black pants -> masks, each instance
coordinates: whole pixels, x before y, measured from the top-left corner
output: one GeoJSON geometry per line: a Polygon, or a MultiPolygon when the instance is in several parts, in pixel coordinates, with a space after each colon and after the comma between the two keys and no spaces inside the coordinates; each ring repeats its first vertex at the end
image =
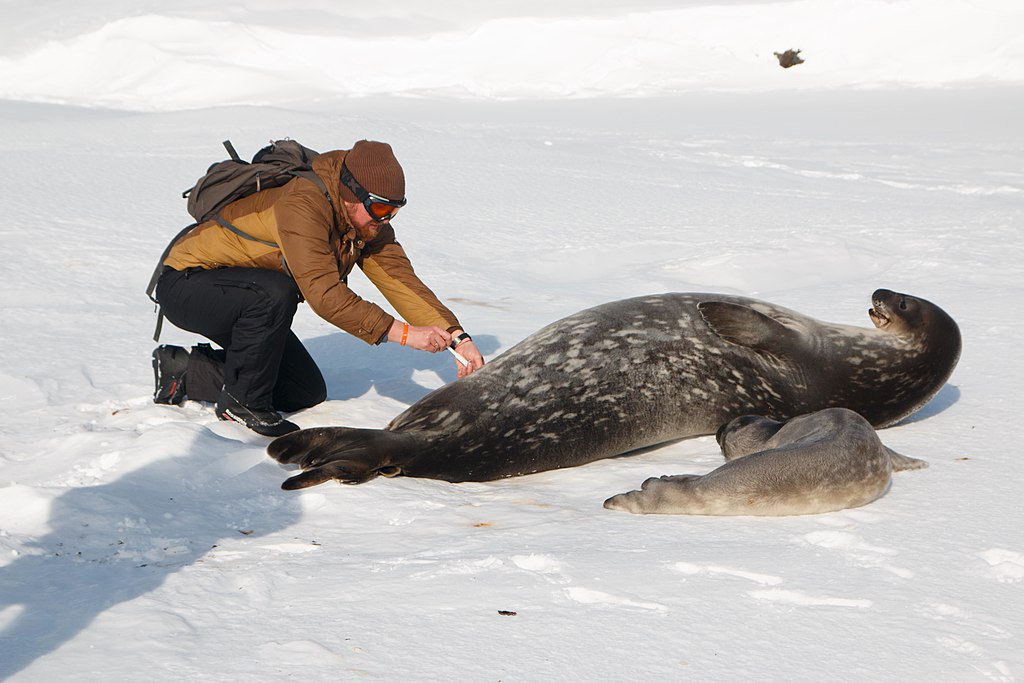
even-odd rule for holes
{"type": "Polygon", "coordinates": [[[165,317],[178,328],[201,334],[224,348],[224,352],[192,354],[186,382],[187,397],[199,400],[212,400],[223,389],[242,405],[257,409],[271,408],[288,412],[316,405],[326,399],[326,388],[323,376],[306,349],[289,328],[301,296],[296,284],[289,276],[271,270],[232,267],[221,269],[177,271],[167,267],[158,282],[156,293],[165,317]],[[205,366],[193,372],[193,361],[205,366]]]}

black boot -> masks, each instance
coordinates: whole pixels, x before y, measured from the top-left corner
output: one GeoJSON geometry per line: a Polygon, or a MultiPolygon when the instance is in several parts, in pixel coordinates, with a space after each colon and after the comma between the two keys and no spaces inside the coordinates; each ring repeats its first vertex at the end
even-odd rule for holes
{"type": "Polygon", "coordinates": [[[272,437],[281,436],[299,430],[299,426],[285,419],[278,413],[271,408],[259,409],[244,406],[236,400],[226,391],[222,391],[216,405],[215,412],[219,419],[227,421],[234,421],[242,424],[259,434],[272,437]]]}
{"type": "Polygon", "coordinates": [[[161,345],[155,349],[152,355],[155,380],[154,402],[158,404],[179,405],[185,400],[186,391],[185,384],[186,371],[188,366],[189,352],[182,347],[169,345],[161,345]]]}
{"type": "Polygon", "coordinates": [[[224,372],[225,351],[221,349],[213,349],[209,343],[199,343],[191,348],[187,372],[188,380],[188,399],[216,403],[219,398],[225,383],[224,372]]]}

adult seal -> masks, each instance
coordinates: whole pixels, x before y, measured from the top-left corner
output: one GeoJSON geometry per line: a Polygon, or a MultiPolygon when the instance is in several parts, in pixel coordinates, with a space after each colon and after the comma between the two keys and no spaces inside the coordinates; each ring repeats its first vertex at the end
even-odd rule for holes
{"type": "Polygon", "coordinates": [[[336,427],[306,429],[275,439],[267,450],[278,462],[298,464],[304,471],[283,483],[283,489],[299,489],[333,479],[354,485],[379,476],[403,475],[453,481],[484,481],[582,464],[675,440],[711,433],[737,416],[756,414],[780,421],[830,407],[847,407],[863,415],[875,428],[890,425],[917,411],[941,388],[958,361],[961,345],[959,329],[949,314],[925,300],[881,289],[873,294],[870,314],[874,329],[824,323],[776,305],[748,298],[715,294],[674,293],[639,297],[604,304],[564,318],[531,335],[475,373],[432,392],[400,414],[383,430],[336,427]]]}
{"type": "Polygon", "coordinates": [[[862,506],[882,496],[890,486],[892,471],[928,467],[925,461],[901,455],[884,446],[870,424],[860,415],[846,408],[831,408],[791,419],[785,423],[758,416],[745,416],[734,419],[718,431],[717,438],[727,462],[706,475],[674,475],[647,479],[639,490],[616,495],[605,501],[604,508],[642,514],[745,515],[774,516],[812,514],[862,506]]]}

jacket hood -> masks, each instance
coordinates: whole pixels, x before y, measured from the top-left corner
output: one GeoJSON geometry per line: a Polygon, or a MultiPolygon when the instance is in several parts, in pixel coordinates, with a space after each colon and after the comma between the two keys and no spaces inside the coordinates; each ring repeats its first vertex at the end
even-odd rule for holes
{"type": "Polygon", "coordinates": [[[319,175],[327,187],[331,202],[339,228],[343,234],[350,236],[354,235],[354,229],[345,210],[342,199],[340,174],[342,165],[349,150],[337,150],[323,153],[316,157],[311,164],[313,171],[319,175]]]}

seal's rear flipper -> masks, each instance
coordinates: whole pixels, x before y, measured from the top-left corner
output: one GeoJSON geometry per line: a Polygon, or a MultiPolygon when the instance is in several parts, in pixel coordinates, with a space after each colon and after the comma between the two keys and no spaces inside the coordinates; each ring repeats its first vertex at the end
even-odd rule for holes
{"type": "Polygon", "coordinates": [[[384,430],[334,427],[305,429],[277,438],[268,445],[268,454],[280,463],[300,465],[304,472],[287,480],[281,487],[288,490],[313,486],[333,479],[350,484],[362,483],[378,476],[396,476],[402,469],[393,463],[406,461],[418,441],[414,435],[384,430]]]}
{"type": "Polygon", "coordinates": [[[324,483],[333,479],[346,484],[359,484],[376,477],[380,472],[366,468],[366,460],[339,460],[305,470],[301,474],[288,478],[280,487],[286,490],[295,490],[309,487],[324,483]]]}
{"type": "Polygon", "coordinates": [[[900,471],[927,468],[930,464],[926,461],[902,455],[885,446],[885,448],[892,463],[892,467],[893,471],[900,471]]]}

